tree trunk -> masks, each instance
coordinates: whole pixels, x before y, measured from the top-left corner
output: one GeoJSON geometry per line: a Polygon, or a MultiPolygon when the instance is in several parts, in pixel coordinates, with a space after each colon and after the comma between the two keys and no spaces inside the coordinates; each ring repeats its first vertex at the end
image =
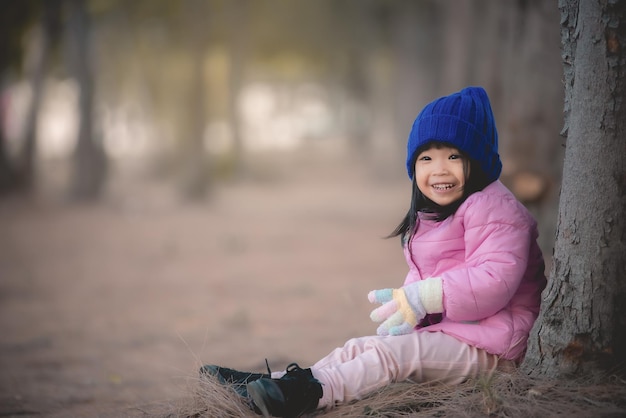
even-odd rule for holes
{"type": "Polygon", "coordinates": [[[559,7],[561,12],[565,91],[565,129],[567,140],[553,265],[548,286],[544,293],[542,309],[529,344],[529,350],[523,367],[530,374],[554,377],[574,373],[585,373],[597,371],[614,371],[626,358],[626,218],[626,115],[625,52],[622,48],[626,45],[626,1],[561,0],[559,7]]]}
{"type": "Polygon", "coordinates": [[[30,192],[35,185],[36,172],[35,165],[37,134],[37,123],[44,94],[46,67],[49,60],[49,55],[51,44],[56,37],[56,29],[59,18],[60,2],[56,0],[51,0],[44,3],[42,10],[41,21],[29,52],[29,59],[26,65],[31,81],[32,94],[25,123],[24,142],[20,150],[13,173],[16,188],[21,191],[30,192]]]}
{"type": "Polygon", "coordinates": [[[80,91],[79,100],[79,118],[78,137],[74,157],[74,169],[72,175],[72,181],[70,193],[72,198],[79,200],[92,200],[99,196],[106,178],[106,159],[102,145],[94,134],[93,119],[93,107],[95,90],[93,74],[89,54],[90,23],[85,8],[85,0],[70,0],[68,4],[70,13],[69,20],[70,40],[73,57],[72,65],[74,74],[78,81],[80,91]]]}
{"type": "Polygon", "coordinates": [[[1,128],[0,131],[0,196],[8,193],[12,191],[15,186],[15,173],[7,152],[5,144],[6,144],[6,139],[1,128]]]}
{"type": "Polygon", "coordinates": [[[187,125],[183,130],[185,136],[183,145],[182,190],[183,197],[191,201],[201,200],[205,198],[209,192],[210,180],[209,162],[204,149],[204,128],[206,123],[205,76],[204,67],[207,41],[206,34],[207,30],[204,17],[207,13],[204,2],[200,0],[185,0],[184,5],[184,12],[183,17],[187,26],[185,31],[186,41],[192,56],[192,68],[189,87],[187,95],[188,104],[187,109],[187,125]]]}
{"type": "Polygon", "coordinates": [[[31,88],[32,92],[31,98],[25,121],[25,128],[24,141],[19,153],[17,161],[17,185],[20,190],[25,191],[29,191],[33,189],[35,178],[35,166],[34,162],[36,151],[37,123],[44,91],[45,65],[48,53],[48,39],[43,28],[41,28],[36,36],[32,50],[31,88]]]}
{"type": "Polygon", "coordinates": [[[229,63],[229,87],[228,118],[232,136],[232,173],[236,179],[244,178],[244,152],[245,154],[241,124],[242,122],[238,106],[238,97],[244,82],[244,66],[247,59],[248,51],[250,15],[250,4],[248,0],[232,0],[228,2],[228,20],[230,24],[229,31],[230,38],[229,43],[230,62],[229,63]]]}

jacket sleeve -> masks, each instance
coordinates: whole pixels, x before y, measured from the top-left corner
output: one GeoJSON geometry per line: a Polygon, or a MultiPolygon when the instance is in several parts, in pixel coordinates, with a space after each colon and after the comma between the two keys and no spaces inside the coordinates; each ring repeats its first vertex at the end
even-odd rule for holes
{"type": "Polygon", "coordinates": [[[483,195],[469,201],[463,214],[465,250],[465,264],[460,268],[451,270],[442,274],[445,313],[448,318],[454,321],[475,321],[489,317],[507,306],[515,294],[524,276],[527,267],[532,234],[536,223],[513,196],[491,196],[483,195]]]}

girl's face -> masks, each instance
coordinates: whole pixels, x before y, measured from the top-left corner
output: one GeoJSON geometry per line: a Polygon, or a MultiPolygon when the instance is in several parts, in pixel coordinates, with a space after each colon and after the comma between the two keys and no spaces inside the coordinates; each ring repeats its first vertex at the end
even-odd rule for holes
{"type": "Polygon", "coordinates": [[[417,156],[415,167],[415,179],[417,186],[424,196],[441,206],[449,205],[462,197],[467,176],[469,176],[469,165],[461,154],[458,149],[447,146],[432,147],[422,152],[417,156]]]}

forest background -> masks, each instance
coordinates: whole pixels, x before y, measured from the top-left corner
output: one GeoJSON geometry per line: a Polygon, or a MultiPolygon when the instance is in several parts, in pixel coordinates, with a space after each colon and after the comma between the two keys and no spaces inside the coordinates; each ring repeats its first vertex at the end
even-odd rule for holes
{"type": "Polygon", "coordinates": [[[397,242],[380,240],[396,226],[408,206],[410,185],[404,167],[406,137],[419,110],[431,100],[470,85],[483,85],[490,95],[497,122],[504,169],[502,179],[539,220],[541,245],[549,268],[553,246],[563,154],[563,93],[557,1],[306,1],[192,0],[178,1],[52,0],[2,3],[0,184],[4,193],[0,202],[0,359],[0,411],[5,415],[116,415],[120,408],[142,407],[176,398],[202,362],[215,362],[237,368],[262,369],[266,357],[277,370],[292,361],[309,364],[350,337],[374,332],[365,295],[371,289],[399,285],[406,270],[397,242]]]}

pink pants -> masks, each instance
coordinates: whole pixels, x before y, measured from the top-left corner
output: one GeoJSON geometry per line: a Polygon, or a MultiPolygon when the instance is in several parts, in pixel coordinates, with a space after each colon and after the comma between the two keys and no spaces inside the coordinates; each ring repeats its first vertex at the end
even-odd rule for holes
{"type": "MultiPolygon", "coordinates": [[[[399,336],[367,336],[348,340],[344,346],[334,350],[311,367],[313,375],[322,384],[323,394],[317,408],[331,408],[336,405],[358,399],[393,382],[399,382],[409,379],[419,382],[439,382],[447,384],[459,384],[467,378],[492,373],[498,366],[499,361],[511,363],[481,349],[476,348],[440,332],[415,332],[399,336]]],[[[282,373],[278,372],[275,377],[280,377],[282,373]]]]}

